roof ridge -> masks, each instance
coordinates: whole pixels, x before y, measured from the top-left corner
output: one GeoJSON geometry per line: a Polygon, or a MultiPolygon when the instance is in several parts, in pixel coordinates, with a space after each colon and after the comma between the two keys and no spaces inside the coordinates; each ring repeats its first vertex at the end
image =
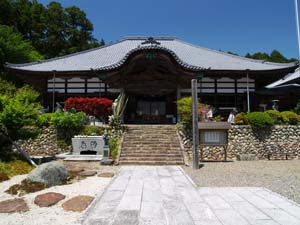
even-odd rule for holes
{"type": "Polygon", "coordinates": [[[249,58],[242,56],[232,54],[218,50],[213,49],[197,45],[184,41],[180,39],[176,38],[175,40],[176,40],[184,44],[194,47],[203,49],[209,51],[221,54],[232,57],[232,58],[236,58],[241,59],[247,61],[255,62],[258,63],[262,63],[272,65],[288,65],[286,66],[298,65],[298,62],[286,63],[282,63],[270,62],[268,61],[255,59],[249,58]]]}
{"type": "Polygon", "coordinates": [[[122,39],[125,40],[146,40],[152,37],[153,38],[156,40],[174,40],[178,38],[174,36],[126,36],[122,39]]]}
{"type": "Polygon", "coordinates": [[[90,52],[105,48],[120,43],[124,41],[126,41],[127,40],[123,38],[123,39],[118,40],[114,42],[100,46],[93,48],[77,52],[65,55],[52,58],[48,59],[40,60],[32,62],[19,64],[10,63],[6,62],[5,65],[17,67],[28,66],[35,65],[48,62],[52,62],[57,60],[66,58],[90,52]]]}

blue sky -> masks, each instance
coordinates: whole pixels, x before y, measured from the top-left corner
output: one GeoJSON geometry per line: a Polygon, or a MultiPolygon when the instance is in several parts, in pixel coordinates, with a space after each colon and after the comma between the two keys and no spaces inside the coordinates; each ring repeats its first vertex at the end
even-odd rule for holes
{"type": "MultiPolygon", "coordinates": [[[[57,2],[61,2],[64,7],[75,5],[84,10],[94,25],[94,35],[99,39],[103,38],[107,43],[116,41],[125,36],[175,36],[185,41],[206,47],[219,50],[235,52],[242,55],[259,51],[270,53],[274,49],[281,51],[286,57],[298,57],[296,29],[294,7],[294,0],[147,0],[109,0],[105,1],[99,0],[61,0],[57,2]]],[[[50,2],[49,0],[38,0],[46,5],[50,2]]]]}

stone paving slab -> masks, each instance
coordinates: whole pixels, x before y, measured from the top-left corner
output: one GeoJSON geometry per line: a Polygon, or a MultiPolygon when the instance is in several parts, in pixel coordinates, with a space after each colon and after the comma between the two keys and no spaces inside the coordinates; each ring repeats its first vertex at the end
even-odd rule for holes
{"type": "Polygon", "coordinates": [[[197,188],[181,168],[176,166],[127,166],[121,168],[103,194],[97,197],[82,217],[82,224],[87,225],[99,225],[103,224],[108,225],[300,225],[300,205],[264,188],[252,187],[205,187],[197,188]]]}

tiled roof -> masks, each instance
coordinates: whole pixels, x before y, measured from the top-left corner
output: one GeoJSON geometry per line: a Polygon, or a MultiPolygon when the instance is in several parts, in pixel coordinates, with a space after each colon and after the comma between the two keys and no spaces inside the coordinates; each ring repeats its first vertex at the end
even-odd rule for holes
{"type": "Polygon", "coordinates": [[[298,68],[294,73],[290,73],[286,75],[286,76],[281,79],[274,82],[266,86],[266,88],[270,89],[275,88],[289,84],[292,82],[299,82],[300,80],[300,68],[298,68]]]}
{"type": "Polygon", "coordinates": [[[214,50],[205,48],[187,43],[175,38],[159,37],[154,39],[161,44],[142,44],[149,38],[143,37],[129,37],[117,42],[101,47],[61,57],[25,64],[6,64],[7,67],[20,70],[33,71],[87,71],[92,69],[95,70],[109,70],[120,67],[132,53],[144,49],[157,49],[170,53],[181,66],[187,69],[196,70],[206,69],[217,70],[273,70],[294,67],[295,63],[286,64],[272,63],[259,60],[255,60],[237,56],[214,50]]]}

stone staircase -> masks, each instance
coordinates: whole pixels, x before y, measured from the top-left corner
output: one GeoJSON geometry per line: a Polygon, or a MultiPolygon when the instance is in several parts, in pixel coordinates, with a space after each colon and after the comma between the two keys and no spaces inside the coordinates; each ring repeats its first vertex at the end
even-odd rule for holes
{"type": "Polygon", "coordinates": [[[180,165],[184,164],[183,155],[180,144],[177,134],[175,125],[128,125],[125,133],[123,139],[119,161],[120,166],[121,165],[180,165]]]}

